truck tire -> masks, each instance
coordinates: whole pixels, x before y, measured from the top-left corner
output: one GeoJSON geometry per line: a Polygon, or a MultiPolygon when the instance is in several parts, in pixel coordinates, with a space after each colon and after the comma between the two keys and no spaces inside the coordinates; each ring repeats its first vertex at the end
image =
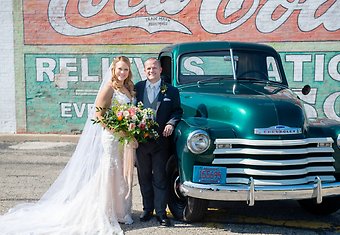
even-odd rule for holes
{"type": "Polygon", "coordinates": [[[321,204],[317,204],[316,200],[314,199],[310,199],[300,200],[298,201],[301,207],[306,211],[312,214],[319,215],[328,215],[333,213],[340,209],[340,197],[326,197],[328,198],[323,198],[321,204]]]}
{"type": "Polygon", "coordinates": [[[183,220],[187,222],[193,222],[202,221],[202,220],[207,209],[208,203],[208,201],[201,199],[189,197],[187,197],[187,202],[183,215],[183,220]]]}
{"type": "Polygon", "coordinates": [[[201,221],[207,208],[208,201],[201,199],[189,197],[184,196],[180,191],[180,184],[179,173],[177,167],[173,167],[172,171],[168,171],[170,179],[170,192],[169,197],[168,206],[172,214],[176,219],[181,220],[187,222],[192,222],[201,221]]]}
{"type": "Polygon", "coordinates": [[[170,176],[170,191],[168,203],[168,206],[173,216],[178,220],[183,220],[183,213],[186,206],[186,199],[182,194],[179,189],[180,185],[179,176],[177,168],[175,168],[170,176]]]}

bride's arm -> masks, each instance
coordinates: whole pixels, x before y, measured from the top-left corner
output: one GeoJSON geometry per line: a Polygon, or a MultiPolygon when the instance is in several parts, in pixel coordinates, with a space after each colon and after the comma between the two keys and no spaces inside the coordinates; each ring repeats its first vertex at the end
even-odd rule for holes
{"type": "MultiPolygon", "coordinates": [[[[96,108],[95,117],[99,120],[101,120],[102,119],[104,114],[109,107],[110,107],[112,100],[113,93],[114,91],[110,82],[108,83],[107,83],[99,93],[97,97],[97,99],[95,105],[96,108]],[[100,108],[101,109],[96,109],[98,108],[100,108]]],[[[100,122],[101,124],[104,128],[106,127],[104,123],[100,122]]]]}

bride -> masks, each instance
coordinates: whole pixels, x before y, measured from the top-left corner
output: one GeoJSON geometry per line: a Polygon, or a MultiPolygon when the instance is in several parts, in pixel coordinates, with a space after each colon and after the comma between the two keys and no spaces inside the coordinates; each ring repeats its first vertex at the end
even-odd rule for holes
{"type": "MultiPolygon", "coordinates": [[[[119,137],[124,133],[116,133],[112,130],[108,130],[98,124],[92,124],[93,114],[89,116],[75,151],[64,169],[45,194],[37,202],[21,204],[11,209],[4,215],[0,217],[0,234],[28,234],[32,235],[43,234],[87,234],[91,235],[96,234],[124,234],[118,223],[133,224],[131,216],[132,200],[131,190],[132,186],[133,158],[135,148],[132,144],[120,144],[119,137]]],[[[109,71],[103,80],[95,102],[96,107],[108,108],[114,99],[122,104],[132,102],[134,95],[130,60],[126,57],[121,56],[114,59],[109,71]]],[[[102,118],[103,110],[95,114],[98,119],[102,118]]]]}

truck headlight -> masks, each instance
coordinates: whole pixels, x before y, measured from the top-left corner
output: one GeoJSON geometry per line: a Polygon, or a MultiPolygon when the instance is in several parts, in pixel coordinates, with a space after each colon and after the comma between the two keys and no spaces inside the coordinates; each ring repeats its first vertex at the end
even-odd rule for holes
{"type": "Polygon", "coordinates": [[[340,134],[338,134],[337,141],[337,145],[340,149],[340,134]]]}
{"type": "Polygon", "coordinates": [[[209,136],[206,131],[200,130],[196,130],[189,134],[187,141],[187,145],[190,151],[195,154],[200,154],[206,151],[209,147],[211,142],[209,136]]]}

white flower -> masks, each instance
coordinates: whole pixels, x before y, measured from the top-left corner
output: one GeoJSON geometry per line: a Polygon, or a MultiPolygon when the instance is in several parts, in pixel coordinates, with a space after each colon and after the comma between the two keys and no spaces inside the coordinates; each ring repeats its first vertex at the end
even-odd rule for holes
{"type": "Polygon", "coordinates": [[[138,119],[137,115],[134,115],[130,118],[134,121],[136,121],[138,119]]]}

